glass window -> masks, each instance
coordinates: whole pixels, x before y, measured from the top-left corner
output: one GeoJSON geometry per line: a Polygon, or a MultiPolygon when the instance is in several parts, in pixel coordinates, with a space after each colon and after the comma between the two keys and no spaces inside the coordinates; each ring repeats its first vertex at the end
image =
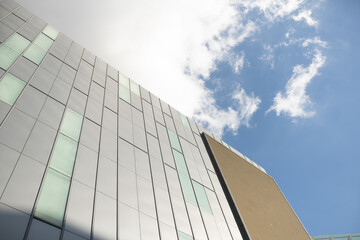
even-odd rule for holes
{"type": "Polygon", "coordinates": [[[72,176],[73,167],[77,149],[77,142],[62,134],[59,134],[56,142],[54,148],[50,163],[50,167],[68,176],[72,176]]]}
{"type": "Polygon", "coordinates": [[[176,232],[178,233],[179,240],[193,240],[193,237],[187,234],[180,231],[176,232]]]}
{"type": "Polygon", "coordinates": [[[16,32],[12,37],[7,40],[5,44],[6,45],[20,54],[21,54],[30,43],[31,42],[18,34],[16,32]]]}
{"type": "Polygon", "coordinates": [[[125,101],[129,103],[130,103],[130,93],[129,89],[125,87],[121,84],[119,84],[119,97],[125,101]]]}
{"type": "Polygon", "coordinates": [[[200,184],[195,181],[192,181],[196,196],[197,199],[200,207],[201,208],[211,213],[212,213],[212,211],[209,203],[208,200],[204,187],[200,184]]]}
{"type": "Polygon", "coordinates": [[[139,96],[140,96],[140,94],[139,85],[135,82],[131,80],[130,81],[130,88],[132,92],[139,96]]]}
{"type": "Polygon", "coordinates": [[[53,42],[54,41],[45,35],[41,33],[42,34],[39,34],[37,38],[34,40],[33,44],[35,44],[39,46],[45,50],[47,51],[51,46],[53,42]]]}
{"type": "Polygon", "coordinates": [[[5,45],[1,45],[3,46],[0,46],[0,67],[5,70],[7,70],[15,61],[18,58],[19,54],[15,51],[5,45]]]}
{"type": "Polygon", "coordinates": [[[64,213],[68,194],[70,181],[70,178],[56,171],[49,168],[45,178],[43,184],[39,197],[35,212],[35,216],[46,221],[51,223],[57,226],[61,227],[63,220],[64,213]]]}
{"type": "Polygon", "coordinates": [[[78,113],[69,108],[67,108],[63,118],[60,130],[60,132],[68,136],[74,140],[77,141],[79,140],[80,133],[83,119],[82,115],[81,115],[78,113]]]}
{"type": "Polygon", "coordinates": [[[119,83],[121,84],[128,89],[129,89],[129,78],[124,75],[123,74],[119,72],[119,83]]]}
{"type": "Polygon", "coordinates": [[[46,51],[42,48],[36,45],[37,44],[32,44],[26,51],[24,54],[24,56],[30,60],[38,65],[39,65],[46,54],[47,51],[46,51]]]}
{"type": "Polygon", "coordinates": [[[59,31],[58,31],[53,27],[51,25],[47,25],[43,31],[44,35],[45,34],[54,40],[55,40],[59,33],[59,31]]]}
{"type": "Polygon", "coordinates": [[[25,82],[24,82],[11,74],[7,73],[5,76],[0,82],[0,100],[1,100],[11,105],[13,105],[21,93],[25,86],[25,82]]]}
{"type": "Polygon", "coordinates": [[[180,152],[182,152],[181,149],[179,141],[177,136],[176,133],[172,132],[174,131],[168,130],[170,141],[172,147],[180,152]]]}
{"type": "Polygon", "coordinates": [[[175,150],[173,150],[174,155],[177,169],[178,171],[187,175],[188,175],[188,173],[186,165],[184,158],[182,154],[175,150]]]}
{"type": "Polygon", "coordinates": [[[190,130],[190,126],[186,117],[186,116],[181,113],[180,114],[180,115],[183,125],[189,128],[190,130]]]}
{"type": "Polygon", "coordinates": [[[179,177],[185,200],[190,203],[191,203],[196,206],[197,206],[196,200],[189,176],[181,173],[179,171],[179,177]]]}

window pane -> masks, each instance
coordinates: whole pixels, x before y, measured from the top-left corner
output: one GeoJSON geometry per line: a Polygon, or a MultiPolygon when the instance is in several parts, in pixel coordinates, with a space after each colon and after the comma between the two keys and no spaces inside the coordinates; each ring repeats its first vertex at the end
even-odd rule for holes
{"type": "Polygon", "coordinates": [[[129,89],[129,78],[124,75],[123,74],[119,72],[119,83],[123,85],[125,87],[129,89]]]}
{"type": "Polygon", "coordinates": [[[178,231],[178,234],[179,240],[193,240],[192,236],[191,236],[180,231],[178,231]]]}
{"type": "Polygon", "coordinates": [[[197,206],[196,200],[189,176],[181,173],[179,173],[179,177],[181,185],[183,191],[184,197],[186,201],[191,203],[196,206],[197,206]]]}
{"type": "Polygon", "coordinates": [[[59,33],[59,31],[58,31],[53,27],[51,25],[47,25],[43,31],[43,33],[50,37],[51,38],[55,40],[59,33]]]}
{"type": "Polygon", "coordinates": [[[130,88],[132,92],[139,96],[140,96],[140,94],[139,85],[135,82],[131,80],[130,81],[130,88]]]}
{"type": "Polygon", "coordinates": [[[183,125],[189,128],[190,130],[190,126],[186,117],[186,116],[180,113],[180,115],[183,125]]]}
{"type": "Polygon", "coordinates": [[[201,208],[211,213],[212,213],[212,211],[209,203],[207,197],[204,187],[200,184],[195,181],[192,181],[196,196],[197,199],[200,207],[201,208]]]}
{"type": "Polygon", "coordinates": [[[79,140],[80,133],[83,119],[82,115],[81,115],[78,113],[69,108],[67,108],[64,116],[60,130],[60,132],[68,136],[74,140],[77,141],[79,140]]]}
{"type": "Polygon", "coordinates": [[[5,70],[7,70],[14,62],[17,58],[18,58],[19,54],[5,45],[2,45],[0,48],[0,67],[5,70]]]}
{"type": "Polygon", "coordinates": [[[43,186],[40,193],[39,198],[35,212],[35,216],[39,218],[61,227],[63,219],[70,181],[70,178],[56,171],[49,168],[43,183],[43,186]]]}
{"type": "Polygon", "coordinates": [[[77,143],[73,140],[64,135],[60,134],[59,133],[57,140],[55,144],[54,151],[51,159],[50,166],[52,168],[68,176],[71,176],[72,174],[75,157],[77,148],[77,143]]]}
{"type": "Polygon", "coordinates": [[[181,149],[180,144],[178,138],[176,134],[170,130],[168,130],[170,141],[172,147],[180,152],[182,152],[181,149]]]}
{"type": "Polygon", "coordinates": [[[30,43],[31,42],[18,34],[16,32],[12,37],[7,40],[5,44],[6,45],[12,49],[19,53],[22,53],[25,49],[30,43]]]}
{"type": "Polygon", "coordinates": [[[47,51],[46,51],[40,47],[35,44],[32,44],[26,51],[24,54],[24,56],[33,62],[39,65],[42,60],[46,54],[47,51]]]}
{"type": "Polygon", "coordinates": [[[177,169],[178,171],[187,175],[188,175],[188,173],[185,161],[183,155],[175,150],[173,150],[174,155],[177,169]]]}
{"type": "Polygon", "coordinates": [[[16,77],[9,73],[5,75],[5,76],[0,82],[0,100],[1,100],[11,105],[13,105],[25,86],[25,82],[22,81],[16,77]]]}
{"type": "Polygon", "coordinates": [[[41,35],[40,33],[36,39],[35,38],[34,44],[38,45],[39,46],[45,50],[47,51],[51,46],[53,42],[54,41],[45,35],[41,33],[41,35]]]}
{"type": "Polygon", "coordinates": [[[129,103],[130,103],[130,93],[129,89],[125,87],[121,84],[119,84],[119,97],[125,101],[129,103]]]}

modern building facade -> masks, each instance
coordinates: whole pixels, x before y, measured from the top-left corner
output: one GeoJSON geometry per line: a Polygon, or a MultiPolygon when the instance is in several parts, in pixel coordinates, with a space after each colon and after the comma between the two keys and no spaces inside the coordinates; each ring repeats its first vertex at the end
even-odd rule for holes
{"type": "Polygon", "coordinates": [[[351,234],[344,234],[328,235],[324,235],[312,236],[312,239],[315,240],[360,240],[360,233],[353,233],[351,234]]]}
{"type": "Polygon", "coordinates": [[[244,156],[148,91],[13,1],[3,0],[0,4],[0,239],[145,239],[198,239],[237,239],[288,239],[290,233],[291,239],[311,239],[275,183],[265,170],[244,156]]]}

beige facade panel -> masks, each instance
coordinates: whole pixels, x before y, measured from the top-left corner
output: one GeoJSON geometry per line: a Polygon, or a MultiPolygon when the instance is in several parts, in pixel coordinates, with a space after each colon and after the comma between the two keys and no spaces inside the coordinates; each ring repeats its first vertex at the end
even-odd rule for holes
{"type": "Polygon", "coordinates": [[[311,239],[272,177],[261,171],[239,156],[212,138],[206,135],[207,140],[210,146],[222,174],[246,228],[251,240],[286,240],[290,239],[295,240],[309,240],[311,239]]]}

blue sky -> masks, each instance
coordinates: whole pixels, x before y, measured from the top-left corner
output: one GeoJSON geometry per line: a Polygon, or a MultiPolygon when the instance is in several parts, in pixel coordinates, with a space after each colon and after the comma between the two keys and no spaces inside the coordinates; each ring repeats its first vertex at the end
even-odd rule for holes
{"type": "Polygon", "coordinates": [[[231,145],[265,168],[276,181],[308,231],[310,235],[360,232],[360,126],[360,83],[358,79],[359,47],[360,1],[342,1],[328,0],[316,1],[294,0],[193,0],[172,1],[162,0],[104,1],[38,0],[19,0],[23,5],[73,39],[187,115],[204,125],[231,145]]]}

